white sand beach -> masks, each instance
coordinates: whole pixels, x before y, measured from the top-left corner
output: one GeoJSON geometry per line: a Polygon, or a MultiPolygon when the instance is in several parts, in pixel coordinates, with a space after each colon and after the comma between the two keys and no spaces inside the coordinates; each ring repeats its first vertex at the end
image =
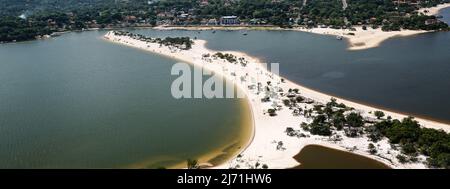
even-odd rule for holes
{"type": "MultiPolygon", "coordinates": [[[[359,27],[355,27],[356,31],[352,31],[348,29],[317,28],[308,29],[302,28],[293,29],[295,30],[309,32],[318,34],[329,35],[340,36],[348,40],[349,44],[349,50],[360,50],[372,48],[377,47],[384,41],[390,38],[397,37],[406,37],[429,32],[433,31],[417,30],[410,30],[392,31],[386,32],[381,30],[381,28],[374,29],[368,26],[366,30],[362,30],[362,26],[357,26],[359,27]]],[[[444,3],[446,4],[441,4],[435,7],[425,8],[421,8],[416,12],[422,13],[426,15],[437,15],[440,10],[450,7],[450,3],[444,3]]]]}
{"type": "MultiPolygon", "coordinates": [[[[323,35],[330,35],[342,37],[348,41],[348,50],[361,50],[373,48],[377,47],[383,42],[388,39],[395,37],[406,37],[429,32],[433,31],[417,30],[410,30],[392,31],[386,32],[381,30],[381,28],[374,29],[368,26],[366,30],[363,30],[361,25],[353,28],[357,30],[344,29],[322,28],[319,27],[315,28],[305,28],[301,27],[287,28],[281,28],[273,26],[166,26],[162,25],[154,28],[160,30],[177,30],[175,29],[184,30],[282,30],[295,31],[308,32],[323,35]]],[[[425,8],[420,8],[417,12],[427,15],[437,15],[441,9],[450,7],[450,3],[444,3],[446,4],[441,4],[435,7],[425,8]]]]}
{"type": "Polygon", "coordinates": [[[306,32],[323,35],[330,35],[344,38],[348,43],[348,50],[361,50],[373,48],[377,47],[384,41],[390,38],[397,37],[403,37],[415,35],[423,33],[429,32],[431,31],[417,30],[410,30],[392,31],[386,32],[381,30],[381,28],[374,29],[368,26],[366,30],[363,30],[361,25],[353,28],[357,30],[344,29],[322,28],[310,28],[296,27],[287,29],[271,26],[273,27],[239,26],[198,26],[200,27],[192,26],[160,26],[153,28],[159,30],[200,30],[198,31],[206,30],[276,30],[293,31],[306,32]]]}
{"type": "Polygon", "coordinates": [[[417,11],[420,13],[422,13],[426,15],[435,15],[439,14],[439,11],[446,8],[450,7],[450,3],[443,3],[445,4],[441,4],[437,6],[428,8],[422,8],[417,11]]]}
{"type": "MultiPolygon", "coordinates": [[[[285,79],[268,71],[258,59],[241,52],[221,52],[230,53],[249,62],[244,66],[238,63],[230,63],[223,59],[202,56],[207,54],[212,55],[217,52],[205,47],[206,41],[197,40],[190,50],[182,50],[154,43],[145,42],[126,36],[115,35],[112,31],[103,37],[110,41],[162,55],[209,70],[235,83],[237,87],[244,92],[249,102],[254,123],[254,131],[252,139],[247,147],[242,149],[239,156],[232,159],[225,163],[213,168],[255,168],[255,164],[266,165],[270,168],[289,168],[300,164],[293,158],[305,146],[311,144],[317,144],[337,149],[346,150],[378,160],[393,168],[426,168],[423,157],[419,157],[419,162],[403,164],[398,162],[396,155],[400,153],[398,149],[394,148],[384,139],[375,144],[377,149],[378,153],[372,156],[368,151],[368,144],[372,142],[365,136],[354,138],[347,137],[342,133],[337,132],[343,140],[337,140],[327,137],[312,135],[308,137],[289,137],[285,131],[288,126],[301,131],[299,124],[303,122],[310,123],[312,119],[301,115],[293,115],[293,111],[283,105],[282,100],[290,89],[298,89],[302,96],[313,100],[317,103],[326,104],[333,96],[310,89],[285,79]],[[270,102],[264,102],[260,101],[268,94],[252,86],[258,86],[259,82],[272,91],[278,91],[270,95],[270,102]],[[276,116],[269,116],[267,110],[274,107],[280,108],[276,116]],[[280,93],[281,89],[285,94],[280,93]]],[[[354,108],[364,117],[374,119],[372,112],[380,109],[335,97],[338,102],[354,108]]],[[[450,125],[424,119],[416,118],[423,127],[442,129],[450,133],[450,125]]],[[[401,119],[408,116],[398,113],[383,110],[386,115],[396,119],[401,119]]],[[[300,104],[310,109],[313,104],[300,104]]]]}
{"type": "Polygon", "coordinates": [[[307,32],[324,35],[328,35],[339,36],[347,39],[349,45],[348,50],[360,50],[378,47],[381,43],[390,38],[397,37],[403,37],[415,35],[428,32],[430,31],[418,30],[410,30],[392,31],[386,32],[381,30],[381,28],[374,29],[369,27],[365,30],[360,26],[353,28],[356,30],[344,29],[320,28],[314,28],[310,29],[302,28],[292,29],[294,30],[307,32]]]}

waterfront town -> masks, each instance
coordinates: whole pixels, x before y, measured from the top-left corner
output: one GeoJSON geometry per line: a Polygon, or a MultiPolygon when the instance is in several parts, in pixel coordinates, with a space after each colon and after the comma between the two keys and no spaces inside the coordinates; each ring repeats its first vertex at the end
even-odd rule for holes
{"type": "Polygon", "coordinates": [[[429,1],[409,0],[376,1],[372,0],[360,1],[351,0],[335,1],[322,0],[314,1],[270,0],[252,1],[230,0],[191,0],[187,1],[179,0],[170,1],[162,0],[116,0],[112,4],[110,0],[82,1],[66,1],[67,5],[61,5],[45,4],[46,1],[31,1],[21,7],[15,2],[2,0],[1,3],[6,5],[1,8],[0,37],[0,42],[15,42],[49,37],[52,34],[69,31],[77,31],[106,28],[148,27],[161,26],[187,26],[191,27],[202,26],[241,26],[245,27],[252,26],[286,28],[325,28],[354,30],[354,27],[362,27],[362,29],[379,29],[386,31],[415,30],[448,30],[448,25],[439,20],[439,15],[430,15],[427,8],[442,4],[448,6],[450,0],[433,0],[429,1]]]}

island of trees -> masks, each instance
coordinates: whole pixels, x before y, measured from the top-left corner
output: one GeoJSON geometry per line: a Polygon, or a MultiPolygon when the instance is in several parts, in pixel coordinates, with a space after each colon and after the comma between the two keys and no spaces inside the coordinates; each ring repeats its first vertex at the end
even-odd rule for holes
{"type": "Polygon", "coordinates": [[[193,44],[194,44],[194,41],[189,38],[191,37],[167,37],[163,39],[159,38],[153,38],[145,36],[140,34],[136,34],[124,31],[113,31],[114,35],[121,36],[127,36],[131,38],[149,43],[157,43],[161,45],[178,48],[178,49],[187,50],[191,49],[193,44]]]}

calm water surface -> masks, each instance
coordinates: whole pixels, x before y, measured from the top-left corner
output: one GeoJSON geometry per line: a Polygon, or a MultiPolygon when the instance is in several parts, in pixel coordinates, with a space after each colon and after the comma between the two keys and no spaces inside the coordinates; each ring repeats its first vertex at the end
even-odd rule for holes
{"type": "MultiPolygon", "coordinates": [[[[109,43],[100,39],[103,32],[69,33],[51,40],[0,45],[0,168],[75,168],[156,167],[172,165],[188,158],[211,157],[210,152],[219,149],[235,151],[248,139],[250,116],[244,100],[217,99],[211,100],[202,99],[176,100],[170,96],[170,84],[177,76],[170,76],[170,70],[175,61],[135,49],[109,43]]],[[[133,32],[159,37],[174,36],[190,36],[208,40],[208,47],[217,50],[239,50],[261,58],[267,62],[280,62],[281,74],[291,80],[321,91],[354,100],[412,114],[450,121],[450,85],[450,33],[446,32],[424,34],[411,37],[389,39],[378,48],[359,51],[346,51],[347,44],[332,37],[298,32],[262,31],[249,31],[247,36],[242,35],[243,31],[218,31],[214,34],[210,31],[172,31],[134,30],[133,32]]],[[[448,22],[450,17],[448,9],[441,13],[448,22]]],[[[213,162],[225,158],[220,155],[213,162]]],[[[318,150],[324,153],[328,150],[318,150]]]]}
{"type": "Polygon", "coordinates": [[[89,168],[154,167],[167,166],[191,158],[211,156],[210,152],[220,149],[227,149],[230,155],[248,139],[249,119],[247,103],[242,99],[196,99],[176,100],[171,97],[170,84],[177,76],[170,76],[170,70],[175,61],[142,51],[110,43],[99,38],[105,32],[68,33],[60,37],[43,41],[36,41],[14,44],[0,45],[0,168],[89,168]]]}
{"type": "Polygon", "coordinates": [[[387,165],[363,156],[358,155],[348,152],[334,149],[318,145],[306,145],[294,158],[301,164],[294,168],[301,169],[390,169],[387,165]]]}
{"type": "MultiPolygon", "coordinates": [[[[378,48],[356,51],[346,51],[347,45],[344,41],[335,40],[335,37],[298,32],[274,31],[249,31],[247,36],[242,35],[245,31],[218,31],[214,34],[210,31],[195,32],[189,31],[166,31],[164,35],[184,35],[208,40],[208,47],[217,50],[233,50],[244,51],[251,55],[259,57],[269,63],[280,63],[280,74],[291,80],[306,86],[323,92],[372,105],[410,114],[439,120],[445,122],[450,122],[450,92],[450,32],[427,33],[409,37],[393,38],[386,41],[378,48]]],[[[141,33],[156,36],[162,35],[159,31],[137,30],[141,33]]],[[[450,9],[444,9],[440,14],[444,16],[443,20],[450,21],[450,9]]]]}
{"type": "Polygon", "coordinates": [[[445,21],[446,23],[450,24],[450,6],[449,8],[443,9],[439,11],[439,15],[443,16],[443,18],[441,20],[445,21]]]}

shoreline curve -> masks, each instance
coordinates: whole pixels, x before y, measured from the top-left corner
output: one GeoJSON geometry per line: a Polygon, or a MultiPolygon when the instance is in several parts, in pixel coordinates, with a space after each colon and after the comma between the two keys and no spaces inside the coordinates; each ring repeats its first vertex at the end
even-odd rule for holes
{"type": "MultiPolygon", "coordinates": [[[[211,64],[203,62],[202,55],[206,53],[211,54],[218,52],[205,48],[206,41],[202,40],[196,40],[191,50],[174,52],[169,47],[150,44],[123,36],[115,36],[109,33],[104,37],[110,41],[142,49],[159,54],[211,70],[218,74],[235,82],[236,86],[242,89],[246,94],[248,102],[251,104],[252,116],[254,124],[254,134],[248,146],[242,149],[242,154],[245,154],[245,160],[234,158],[226,163],[213,168],[226,168],[243,162],[251,166],[252,163],[266,163],[270,164],[271,168],[288,168],[299,164],[293,158],[304,146],[312,144],[320,145],[340,150],[344,148],[348,150],[349,145],[357,144],[360,149],[353,152],[382,162],[389,165],[394,168],[425,168],[419,164],[407,165],[402,165],[396,162],[390,162],[383,158],[368,154],[364,147],[368,144],[364,141],[351,141],[354,139],[347,139],[341,144],[335,144],[322,138],[313,136],[305,140],[301,143],[294,139],[288,138],[282,129],[273,127],[282,124],[290,125],[300,123],[301,121],[292,116],[290,111],[281,111],[279,115],[273,119],[264,113],[268,106],[260,101],[260,96],[253,93],[250,89],[246,89],[248,83],[240,84],[226,73],[225,69],[232,70],[242,76],[246,74],[262,78],[278,85],[283,89],[292,88],[298,88],[302,95],[317,102],[324,103],[328,102],[331,98],[335,98],[339,102],[356,109],[364,116],[371,117],[370,113],[381,109],[361,104],[316,91],[295,83],[273,73],[262,67],[258,58],[252,57],[242,52],[230,51],[220,51],[223,53],[229,53],[238,57],[242,57],[257,64],[250,64],[250,68],[245,70],[232,64],[220,64],[220,59],[211,64]],[[273,142],[274,138],[281,138],[285,143],[288,150],[281,152],[269,148],[274,148],[273,142]],[[284,119],[276,119],[280,117],[284,119]]],[[[441,129],[450,132],[450,126],[446,124],[419,118],[415,118],[421,125],[428,128],[441,129]]],[[[386,114],[390,116],[394,119],[401,119],[409,116],[402,114],[384,110],[386,114]]],[[[386,149],[388,144],[383,143],[382,147],[386,149]]]]}

